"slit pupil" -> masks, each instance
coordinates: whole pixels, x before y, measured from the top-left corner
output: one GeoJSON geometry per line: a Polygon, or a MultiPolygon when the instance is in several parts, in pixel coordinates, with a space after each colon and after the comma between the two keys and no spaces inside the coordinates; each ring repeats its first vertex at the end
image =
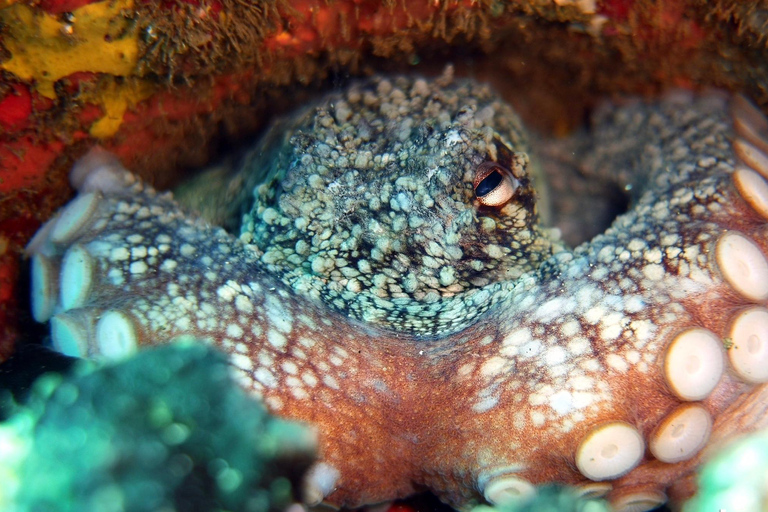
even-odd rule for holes
{"type": "Polygon", "coordinates": [[[495,189],[501,182],[503,178],[500,172],[495,168],[494,171],[485,178],[479,183],[475,189],[475,192],[478,197],[482,197],[486,195],[495,189]]]}

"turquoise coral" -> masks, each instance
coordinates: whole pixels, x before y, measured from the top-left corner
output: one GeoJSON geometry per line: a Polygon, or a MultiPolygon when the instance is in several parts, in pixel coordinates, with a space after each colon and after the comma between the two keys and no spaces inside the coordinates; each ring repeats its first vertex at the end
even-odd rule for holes
{"type": "Polygon", "coordinates": [[[229,510],[262,512],[282,510],[292,501],[291,477],[308,465],[314,454],[314,437],[305,427],[270,417],[263,408],[233,383],[226,359],[204,345],[171,345],[147,351],[125,361],[104,366],[81,363],[72,375],[48,374],[40,379],[27,403],[19,406],[16,414],[0,426],[0,508],[7,512],[30,512],[39,510],[80,512],[186,510],[229,510]],[[294,462],[294,469],[278,471],[280,459],[294,462]]]}
{"type": "Polygon", "coordinates": [[[766,510],[768,506],[768,437],[768,431],[762,431],[725,447],[702,469],[698,479],[699,490],[694,498],[688,501],[683,508],[684,512],[728,511],[733,510],[753,511],[766,510]]]}

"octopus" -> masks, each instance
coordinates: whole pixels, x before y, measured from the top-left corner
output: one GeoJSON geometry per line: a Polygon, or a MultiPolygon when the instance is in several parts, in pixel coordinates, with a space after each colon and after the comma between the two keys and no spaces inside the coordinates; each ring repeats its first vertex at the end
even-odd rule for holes
{"type": "Polygon", "coordinates": [[[590,130],[565,142],[581,176],[615,185],[627,194],[629,205],[600,233],[571,248],[547,221],[546,202],[557,203],[530,149],[531,143],[514,111],[487,86],[446,73],[437,79],[378,76],[355,82],[275,124],[227,181],[209,182],[204,197],[217,207],[201,214],[143,182],[105,151],[92,150],[73,167],[70,178],[78,196],[42,227],[29,245],[33,315],[38,322],[49,322],[53,347],[72,356],[107,359],[125,357],[142,347],[193,338],[226,351],[239,384],[261,398],[272,413],[313,425],[319,440],[318,459],[304,477],[302,500],[352,508],[428,490],[458,509],[477,503],[506,504],[529,499],[543,483],[572,485],[581,496],[607,498],[617,510],[636,511],[687,498],[695,491],[695,470],[719,445],[768,424],[768,120],[744,97],[717,92],[672,91],[654,100],[618,100],[596,109],[590,130]]]}

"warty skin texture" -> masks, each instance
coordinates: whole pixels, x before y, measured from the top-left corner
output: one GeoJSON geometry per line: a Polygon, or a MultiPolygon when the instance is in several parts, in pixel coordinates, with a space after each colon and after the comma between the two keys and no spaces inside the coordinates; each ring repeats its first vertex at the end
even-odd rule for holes
{"type": "MultiPolygon", "coordinates": [[[[765,119],[743,99],[673,93],[653,105],[636,101],[598,111],[592,134],[576,143],[582,173],[615,181],[631,192],[632,205],[607,231],[573,250],[565,250],[551,231],[539,226],[535,205],[527,199],[532,178],[524,135],[512,112],[484,87],[446,77],[435,81],[375,78],[329,98],[268,137],[279,140],[277,156],[256,166],[258,177],[239,177],[258,199],[244,208],[246,231],[237,237],[180,207],[172,198],[138,181],[107,154],[91,152],[71,173],[80,196],[40,230],[28,249],[33,256],[33,312],[39,321],[51,320],[52,342],[63,352],[90,357],[120,357],[143,345],[162,343],[181,337],[197,337],[226,350],[244,387],[262,397],[272,413],[314,424],[320,435],[319,461],[306,478],[304,499],[350,507],[399,497],[426,488],[459,508],[480,500],[501,503],[531,495],[535,483],[558,482],[577,486],[587,495],[606,495],[618,509],[650,509],[669,498],[682,499],[693,492],[693,472],[707,452],[735,435],[764,426],[768,317],[767,206],[765,119]],[[398,251],[380,259],[374,256],[375,240],[388,237],[409,246],[410,268],[438,297],[414,294],[399,307],[374,301],[368,288],[360,290],[381,314],[366,322],[371,303],[355,311],[355,294],[334,293],[351,282],[339,269],[353,265],[365,279],[393,268],[398,251]],[[514,196],[501,208],[483,207],[473,195],[473,172],[483,161],[502,159],[519,182],[514,196]],[[401,163],[367,175],[367,157],[356,164],[359,130],[344,142],[344,125],[367,117],[392,129],[369,130],[371,140],[401,163]],[[430,242],[457,247],[454,282],[418,256],[436,252],[430,242]],[[397,191],[397,179],[415,182],[400,190],[402,201],[346,201],[345,187],[397,191]],[[329,259],[327,240],[349,240],[358,224],[368,228],[378,222],[377,238],[360,228],[357,246],[344,253],[339,243],[333,264],[313,264],[314,249],[329,259]],[[467,253],[489,271],[479,287],[456,288],[467,253]],[[434,130],[418,142],[423,154],[408,155],[408,142],[420,134],[404,133],[401,125],[410,115],[434,130]],[[388,232],[404,209],[431,221],[433,232],[416,220],[400,239],[388,232]],[[274,247],[293,247],[305,277],[266,254],[274,247]],[[472,248],[493,239],[507,243],[479,258],[472,248]],[[511,228],[532,238],[521,251],[507,236],[511,228]],[[321,203],[313,213],[294,213],[314,197],[321,203]],[[302,196],[301,183],[316,184],[314,195],[302,196]],[[426,300],[436,305],[437,316],[423,315],[426,300]],[[328,151],[319,145],[336,137],[341,145],[328,151]],[[454,226],[456,233],[434,232],[435,226],[454,226]],[[378,260],[369,273],[357,263],[378,260]],[[297,220],[311,214],[318,224],[297,220]],[[290,243],[275,243],[281,232],[290,243]]],[[[377,293],[410,293],[403,284],[410,277],[399,271],[377,293]]]]}

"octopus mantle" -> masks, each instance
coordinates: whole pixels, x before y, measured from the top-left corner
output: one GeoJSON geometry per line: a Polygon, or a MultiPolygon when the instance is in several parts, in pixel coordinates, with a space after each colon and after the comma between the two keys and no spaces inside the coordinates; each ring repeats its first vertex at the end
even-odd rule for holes
{"type": "MultiPolygon", "coordinates": [[[[273,413],[313,424],[320,434],[320,457],[305,478],[304,501],[350,506],[383,501],[428,488],[449,503],[463,507],[483,498],[499,505],[534,494],[536,483],[559,482],[576,486],[586,496],[607,496],[619,511],[648,509],[694,492],[693,470],[713,447],[738,434],[765,426],[768,372],[768,182],[768,122],[744,99],[674,93],[655,104],[631,102],[599,112],[591,135],[577,146],[584,172],[615,181],[631,192],[632,206],[602,234],[572,250],[562,249],[523,199],[530,172],[512,125],[497,122],[509,108],[473,85],[402,79],[375,79],[364,94],[353,91],[319,104],[288,144],[308,158],[291,160],[292,167],[321,158],[316,130],[336,128],[373,112],[390,123],[368,123],[371,141],[403,150],[416,135],[403,128],[402,120],[419,109],[417,121],[432,128],[422,141],[433,155],[404,155],[391,184],[409,182],[414,195],[377,204],[390,220],[409,207],[435,172],[449,195],[432,203],[469,212],[452,238],[472,241],[450,263],[452,233],[408,245],[412,266],[423,271],[437,307],[394,299],[427,300],[431,293],[410,297],[404,276],[379,267],[391,279],[369,302],[355,302],[360,288],[328,265],[309,265],[310,286],[289,271],[269,272],[276,261],[250,237],[238,237],[181,208],[169,193],[159,193],[137,179],[106,153],[93,152],[74,167],[71,178],[80,195],[43,227],[28,248],[32,255],[33,312],[38,322],[50,321],[53,344],[64,353],[92,357],[120,357],[140,347],[186,337],[202,339],[226,351],[243,386],[260,396],[273,413]],[[483,245],[511,214],[535,241],[516,254],[516,246],[483,245]],[[473,171],[499,165],[497,179],[510,186],[498,205],[487,199],[473,171]],[[462,273],[462,256],[480,243],[475,270],[489,272],[487,282],[462,273]],[[433,169],[405,163],[439,155],[433,169]],[[448,321],[443,305],[457,305],[458,322],[448,321]],[[399,311],[366,319],[372,308],[399,311]],[[439,258],[429,243],[445,244],[439,258]]],[[[245,217],[270,224],[282,210],[257,207],[245,217]]],[[[345,168],[375,168],[377,160],[347,158],[345,168]]],[[[379,260],[370,252],[343,264],[379,260]]],[[[300,178],[286,176],[284,194],[300,178]]],[[[408,233],[424,234],[417,222],[408,233]]],[[[365,217],[370,200],[357,211],[365,217]]]]}

